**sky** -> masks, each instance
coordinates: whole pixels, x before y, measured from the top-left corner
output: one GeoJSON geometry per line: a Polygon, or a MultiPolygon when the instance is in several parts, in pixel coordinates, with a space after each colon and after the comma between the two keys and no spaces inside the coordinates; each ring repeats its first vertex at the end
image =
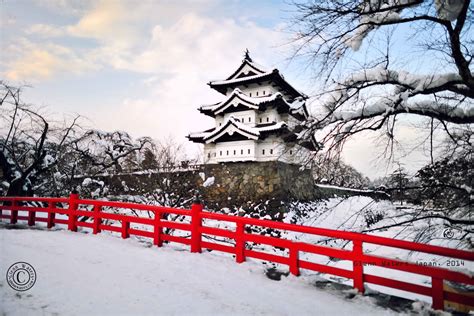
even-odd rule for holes
{"type": "MultiPolygon", "coordinates": [[[[302,71],[302,63],[289,59],[293,48],[290,44],[292,34],[287,29],[295,10],[288,2],[264,0],[256,1],[249,0],[143,1],[95,0],[3,0],[0,4],[0,77],[12,84],[29,85],[24,91],[24,100],[44,108],[51,117],[71,117],[78,114],[86,118],[88,126],[106,131],[123,130],[135,137],[148,136],[161,140],[172,138],[175,142],[184,144],[190,156],[202,148],[184,138],[189,133],[211,128],[213,120],[199,113],[196,109],[201,105],[221,101],[223,96],[206,86],[210,80],[224,79],[239,66],[245,49],[249,49],[253,60],[270,68],[278,68],[291,84],[307,94],[313,93],[315,84],[310,73],[302,71]]],[[[391,172],[393,168],[375,159],[378,152],[371,135],[362,135],[348,144],[344,152],[344,159],[367,176],[374,178],[391,172]]],[[[413,172],[425,162],[424,156],[412,155],[402,161],[408,170],[413,172]]],[[[406,131],[407,138],[413,137],[413,130],[406,131]]]]}

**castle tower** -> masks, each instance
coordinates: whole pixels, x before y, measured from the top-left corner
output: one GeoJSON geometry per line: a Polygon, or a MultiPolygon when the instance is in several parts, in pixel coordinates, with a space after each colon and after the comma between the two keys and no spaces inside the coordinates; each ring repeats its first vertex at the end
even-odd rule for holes
{"type": "Polygon", "coordinates": [[[227,79],[208,82],[209,86],[224,95],[225,99],[217,103],[198,107],[201,113],[214,118],[215,124],[213,128],[197,133],[191,133],[188,137],[191,141],[204,144],[204,157],[205,163],[210,164],[225,162],[238,162],[251,161],[255,162],[274,161],[297,164],[302,160],[309,151],[314,150],[314,139],[309,142],[298,143],[298,125],[309,116],[305,103],[307,96],[297,90],[288,83],[278,69],[268,70],[257,64],[251,59],[247,50],[241,64],[227,79]]]}

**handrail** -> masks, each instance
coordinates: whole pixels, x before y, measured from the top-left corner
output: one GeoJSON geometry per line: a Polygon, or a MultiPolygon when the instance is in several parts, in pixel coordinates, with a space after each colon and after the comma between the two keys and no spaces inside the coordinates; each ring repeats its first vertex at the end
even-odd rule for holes
{"type": "Polygon", "coordinates": [[[31,197],[0,197],[0,220],[7,219],[13,224],[20,220],[26,220],[29,226],[34,226],[38,222],[46,222],[49,229],[58,224],[67,225],[69,230],[77,231],[78,227],[91,228],[94,235],[104,230],[120,233],[123,239],[134,235],[151,238],[156,246],[161,247],[164,241],[181,243],[190,246],[192,252],[201,252],[203,248],[234,254],[238,263],[244,262],[247,257],[289,265],[290,272],[294,275],[300,275],[300,269],[306,269],[353,279],[353,286],[361,293],[365,291],[364,283],[371,283],[432,297],[432,308],[443,309],[445,300],[472,306],[471,297],[462,294],[445,291],[443,285],[444,280],[474,285],[473,276],[461,272],[433,266],[423,266],[413,263],[364,253],[363,244],[368,243],[465,260],[474,261],[474,252],[412,242],[354,232],[315,227],[221,214],[204,211],[202,204],[193,203],[191,210],[126,202],[119,202],[85,199],[80,199],[77,194],[72,194],[67,198],[31,197]],[[329,247],[294,240],[252,234],[247,227],[256,226],[284,231],[289,231],[352,241],[352,250],[329,247]],[[386,278],[365,273],[364,264],[369,264],[431,277],[431,287],[386,278]],[[310,253],[352,261],[352,271],[299,259],[300,252],[310,253]],[[261,243],[280,248],[288,249],[288,257],[245,248],[247,242],[261,243]],[[103,211],[103,207],[149,211],[155,214],[153,218],[118,214],[103,211]],[[205,241],[201,238],[203,234],[234,239],[235,245],[231,246],[205,241]],[[206,219],[236,223],[235,230],[204,226],[206,219]],[[181,223],[163,218],[165,214],[174,214],[189,217],[191,223],[181,223]],[[190,232],[189,238],[165,234],[162,228],[170,228],[190,232]],[[152,230],[145,230],[134,227],[130,228],[131,223],[151,226],[152,230]],[[121,227],[103,223],[103,220],[113,220],[121,222],[121,227]],[[92,219],[92,222],[77,221],[79,216],[92,219]],[[92,212],[80,207],[85,205],[92,206],[92,212]],[[28,216],[18,216],[19,211],[28,212],[28,216]],[[67,219],[56,218],[57,214],[67,215],[67,219]],[[46,213],[48,217],[37,217],[37,213],[46,213]],[[40,202],[32,206],[27,204],[30,202],[40,202]],[[7,215],[2,212],[6,210],[11,212],[7,215]]]}

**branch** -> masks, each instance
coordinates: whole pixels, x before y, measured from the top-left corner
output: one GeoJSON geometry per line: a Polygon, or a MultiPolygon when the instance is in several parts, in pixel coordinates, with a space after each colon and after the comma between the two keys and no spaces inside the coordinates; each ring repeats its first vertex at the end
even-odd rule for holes
{"type": "Polygon", "coordinates": [[[474,225],[474,220],[455,219],[440,215],[429,215],[427,216],[419,217],[389,225],[384,226],[372,229],[369,229],[361,231],[363,233],[371,232],[390,228],[400,226],[418,221],[422,220],[431,219],[442,219],[447,221],[451,224],[468,225],[474,225]]]}

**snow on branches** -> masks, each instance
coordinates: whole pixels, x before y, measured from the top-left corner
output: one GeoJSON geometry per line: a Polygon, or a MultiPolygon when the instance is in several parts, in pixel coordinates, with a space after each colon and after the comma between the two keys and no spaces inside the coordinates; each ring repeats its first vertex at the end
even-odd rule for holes
{"type": "Polygon", "coordinates": [[[327,100],[323,105],[323,110],[318,113],[318,122],[321,126],[340,121],[349,122],[347,121],[366,119],[377,116],[387,116],[399,113],[411,113],[429,116],[453,123],[474,123],[474,107],[469,103],[444,103],[431,100],[414,98],[418,95],[430,95],[437,92],[450,91],[454,92],[461,91],[470,91],[463,83],[459,74],[453,73],[430,75],[418,75],[403,71],[390,70],[380,66],[349,75],[344,82],[336,85],[333,91],[326,95],[327,100]],[[362,106],[352,101],[356,99],[353,94],[359,93],[364,89],[368,89],[377,85],[392,85],[392,93],[383,95],[379,97],[373,97],[362,106]]]}
{"type": "Polygon", "coordinates": [[[310,135],[317,131],[326,130],[320,140],[322,144],[329,144],[330,148],[340,148],[348,137],[363,131],[375,131],[387,127],[387,134],[393,139],[395,117],[400,114],[408,114],[438,120],[448,135],[450,126],[474,124],[474,79],[471,62],[474,58],[473,35],[469,30],[473,21],[471,0],[383,0],[322,0],[296,4],[299,15],[295,19],[296,35],[296,56],[309,58],[309,65],[316,65],[316,71],[324,86],[318,88],[319,92],[313,96],[318,103],[312,111],[315,115],[306,124],[310,135]],[[406,51],[406,47],[421,48],[430,65],[426,66],[418,65],[416,60],[400,53],[406,51]],[[391,42],[391,37],[396,37],[399,31],[397,46],[391,42]],[[400,42],[402,36],[413,43],[400,42]],[[410,30],[414,33],[410,35],[404,33],[410,30]],[[436,67],[437,63],[444,67],[436,67]]]}

